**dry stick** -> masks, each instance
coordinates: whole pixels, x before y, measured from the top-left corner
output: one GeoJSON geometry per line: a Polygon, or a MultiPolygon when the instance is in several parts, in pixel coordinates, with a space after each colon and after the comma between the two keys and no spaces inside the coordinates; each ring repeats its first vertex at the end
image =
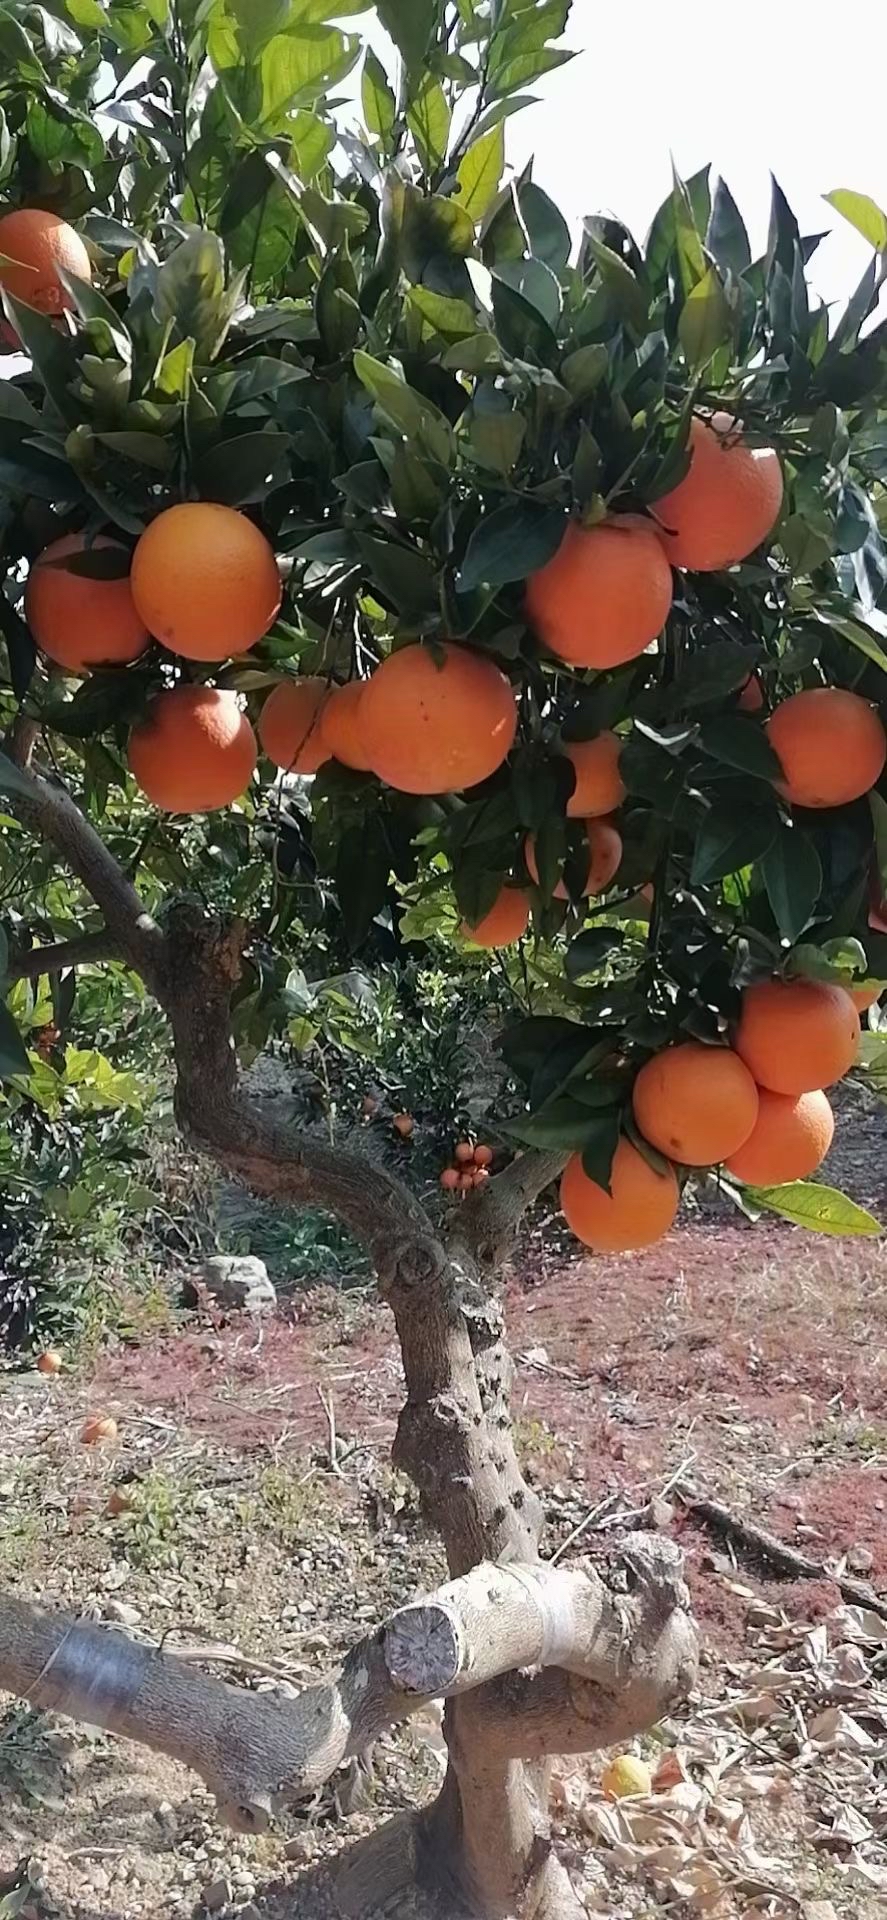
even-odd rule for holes
{"type": "Polygon", "coordinates": [[[828,1580],[837,1586],[846,1601],[868,1609],[887,1619],[887,1597],[880,1597],[867,1583],[830,1572],[827,1567],[788,1545],[776,1536],[737,1515],[720,1503],[701,1496],[692,1487],[685,1485],[674,1489],[684,1507],[712,1530],[734,1539],[743,1547],[784,1571],[803,1578],[828,1580]]]}

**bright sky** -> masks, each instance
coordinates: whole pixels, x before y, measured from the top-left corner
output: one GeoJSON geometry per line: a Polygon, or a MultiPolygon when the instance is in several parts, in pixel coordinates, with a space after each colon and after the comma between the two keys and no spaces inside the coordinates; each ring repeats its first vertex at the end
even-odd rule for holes
{"type": "Polygon", "coordinates": [[[507,123],[509,159],[518,167],[535,154],[534,178],[554,197],[573,225],[587,212],[616,212],[642,240],[653,214],[671,186],[670,153],[684,178],[708,162],[726,179],[749,228],[754,251],[764,251],[772,169],[806,232],[835,229],[811,263],[812,284],[826,301],[847,296],[872,256],[870,248],[820,197],[839,186],[866,193],[887,207],[887,137],[884,107],[884,55],[887,50],[887,13],[883,0],[844,0],[843,9],[821,14],[828,26],[817,27],[815,9],[801,0],[745,0],[740,10],[725,0],[637,0],[575,0],[564,44],[582,49],[577,58],[532,88],[541,100],[507,123]]]}

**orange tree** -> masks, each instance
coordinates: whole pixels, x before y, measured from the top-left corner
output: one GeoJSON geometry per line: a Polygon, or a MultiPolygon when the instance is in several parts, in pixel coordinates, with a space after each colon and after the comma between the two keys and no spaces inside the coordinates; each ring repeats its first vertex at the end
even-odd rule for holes
{"type": "Polygon", "coordinates": [[[807,1183],[832,1135],[826,1088],[862,1058],[879,1071],[878,1013],[861,1043],[859,1014],[887,973],[885,756],[884,347],[875,313],[887,244],[887,218],[867,196],[840,189],[830,199],[873,243],[874,261],[839,319],[809,295],[805,268],[815,248],[776,186],[766,254],[756,259],[731,194],[707,172],[673,184],[643,248],[614,217],[588,217],[578,241],[530,171],[504,181],[504,126],[535,80],[561,62],[569,0],[377,0],[367,43],[338,25],[355,0],[60,0],[51,8],[0,8],[5,338],[29,363],[0,387],[0,480],[5,567],[4,962],[11,991],[0,1028],[10,1111],[69,1068],[62,1029],[78,996],[77,966],[111,961],[139,980],[170,1023],[180,1124],[203,1151],[263,1195],[329,1208],[364,1242],[397,1325],[407,1390],[395,1448],[445,1541],[451,1581],[359,1644],[340,1673],[292,1702],[240,1693],[152,1651],[7,1599],[0,1614],[0,1683],[158,1746],[199,1769],[234,1822],[254,1829],[429,1696],[447,1696],[448,1777],[434,1805],[363,1844],[336,1882],[343,1914],[410,1909],[417,1881],[474,1915],[568,1920],[582,1909],[549,1843],[546,1755],[617,1742],[656,1719],[692,1678],[695,1642],[677,1555],[656,1536],[631,1535],[613,1556],[555,1566],[540,1558],[541,1514],[514,1452],[495,1275],[524,1207],[561,1172],[565,1217],[592,1251],[638,1248],[668,1231],[686,1183],[718,1175],[753,1215],[764,1205],[827,1231],[877,1231],[876,1222],[826,1187],[807,1183]],[[378,941],[456,942],[481,981],[491,952],[518,1011],[500,1041],[515,1087],[512,1164],[465,1200],[423,1196],[351,1149],[280,1128],[241,1086],[237,1044],[305,1020],[290,969],[323,924],[357,956],[378,941]],[[21,984],[50,979],[57,1019],[48,1062],[23,1046],[21,984]],[[359,63],[360,107],[334,99],[359,63]]]}

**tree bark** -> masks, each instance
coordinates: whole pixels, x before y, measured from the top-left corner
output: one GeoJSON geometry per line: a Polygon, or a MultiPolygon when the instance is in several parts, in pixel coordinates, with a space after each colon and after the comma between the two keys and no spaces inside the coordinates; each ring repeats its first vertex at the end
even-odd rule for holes
{"type": "Polygon", "coordinates": [[[462,1211],[448,1247],[426,1208],[386,1169],[271,1122],[241,1091],[231,1028],[230,1001],[240,976],[247,929],[188,902],[172,903],[158,925],[69,794],[29,771],[19,775],[10,803],[25,823],[54,843],[102,913],[111,938],[166,1012],[173,1036],[177,1114],[183,1131],[224,1169],[263,1196],[333,1211],[366,1247],[397,1325],[407,1389],[393,1451],[418,1486],[427,1516],[444,1538],[451,1584],[356,1648],[335,1680],[286,1702],[244,1694],[100,1629],[49,1620],[14,1602],[0,1621],[0,1685],[163,1748],[203,1773],[230,1821],[254,1828],[431,1694],[447,1697],[448,1777],[428,1812],[384,1832],[342,1866],[341,1903],[345,1915],[391,1907],[416,1880],[444,1891],[450,1920],[457,1904],[481,1920],[572,1920],[582,1911],[552,1850],[547,1809],[547,1754],[611,1744],[653,1722],[692,1680],[695,1640],[675,1548],[632,1537],[622,1558],[602,1570],[546,1567],[539,1559],[542,1513],[519,1468],[510,1421],[510,1365],[498,1306],[481,1274],[502,1264],[521,1213],[558,1172],[562,1156],[527,1154],[462,1211]]]}

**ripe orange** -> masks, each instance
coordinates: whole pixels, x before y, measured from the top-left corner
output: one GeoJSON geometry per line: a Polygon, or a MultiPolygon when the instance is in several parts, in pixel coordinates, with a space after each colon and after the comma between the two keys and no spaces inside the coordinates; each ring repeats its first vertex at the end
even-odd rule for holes
{"type": "Polygon", "coordinates": [[[627,792],[619,770],[619,760],[623,743],[614,732],[605,731],[592,740],[565,744],[562,750],[574,767],[576,778],[574,790],[567,803],[566,812],[568,818],[596,817],[610,813],[620,805],[627,792]]]}
{"type": "Polygon", "coordinates": [[[458,1164],[464,1166],[472,1164],[474,1159],[474,1145],[469,1141],[461,1141],[455,1146],[454,1159],[458,1164]]]}
{"type": "Polygon", "coordinates": [[[80,1439],[83,1444],[91,1446],[115,1440],[118,1434],[117,1422],[113,1417],[93,1415],[86,1420],[80,1432],[80,1439]]]}
{"type": "Polygon", "coordinates": [[[435,646],[409,645],[387,656],[366,684],[361,707],[362,738],[373,770],[392,788],[414,794],[434,794],[474,787],[495,772],[509,753],[516,733],[517,713],[510,682],[491,659],[448,642],[435,646]]]}
{"type": "Polygon", "coordinates": [[[266,700],[258,722],[258,736],[264,752],[278,766],[289,772],[304,775],[314,774],[330,757],[322,723],[322,716],[329,694],[327,683],[320,678],[307,677],[300,680],[281,680],[266,700]]]}
{"type": "Polygon", "coordinates": [[[860,1014],[866,1012],[878,1002],[884,989],[881,983],[874,986],[865,986],[851,987],[847,989],[855,1007],[860,1014]]]}
{"type": "Polygon", "coordinates": [[[778,457],[773,449],[747,446],[735,421],[725,413],[715,413],[710,420],[696,416],[691,425],[689,441],[691,464],[688,473],[671,492],[656,501],[652,509],[660,526],[665,552],[673,566],[704,572],[730,567],[742,560],[768,537],[779,515],[783,497],[783,475],[778,457]]]}
{"type": "Polygon", "coordinates": [[[148,630],[174,653],[191,660],[218,661],[250,649],[264,636],[276,617],[281,601],[281,583],[274,552],[263,534],[242,512],[215,502],[183,502],[164,510],[151,522],[138,541],[133,558],[131,584],[136,607],[148,630]]]}
{"type": "MultiPolygon", "coordinates": [[[[589,862],[587,876],[582,888],[583,895],[595,895],[604,892],[613,879],[621,862],[623,849],[621,835],[609,820],[591,818],[585,822],[589,851],[589,862]]],[[[538,870],[535,858],[535,842],[533,834],[525,840],[524,853],[528,871],[535,884],[539,884],[538,870]]],[[[568,899],[568,893],[564,880],[556,883],[553,898],[568,899]]]]}
{"type": "Polygon", "coordinates": [[[611,1190],[609,1194],[585,1174],[580,1153],[571,1156],[561,1180],[560,1203],[568,1224],[577,1238],[596,1252],[607,1253],[644,1248],[658,1241],[673,1224],[679,1205],[678,1183],[672,1170],[662,1173],[655,1171],[628,1139],[619,1140],[611,1169],[611,1190]]]}
{"type": "Polygon", "coordinates": [[[47,315],[54,315],[74,305],[58,276],[59,267],[90,283],[92,278],[90,257],[82,238],[70,224],[56,214],[37,208],[21,207],[0,217],[0,254],[8,257],[0,260],[0,285],[17,300],[47,315]]]}
{"type": "Polygon", "coordinates": [[[453,1166],[446,1166],[441,1172],[439,1178],[441,1187],[447,1191],[453,1191],[458,1188],[460,1175],[458,1169],[453,1166]]]}
{"type": "Polygon", "coordinates": [[[731,1050],[688,1040],[660,1052],[642,1067],[634,1083],[633,1112],[641,1133],[658,1151],[683,1164],[698,1166],[717,1164],[738,1150],[751,1134],[758,1113],[758,1094],[754,1079],[742,1060],[731,1050]]]}
{"type": "Polygon", "coordinates": [[[794,805],[812,808],[840,806],[861,797],[877,783],[887,758],[887,735],[878,713],[861,696],[840,688],[820,687],[799,692],[778,705],[766,725],[770,743],[779,758],[785,778],[778,787],[794,805]]]}
{"type": "Polygon", "coordinates": [[[475,1166],[481,1169],[489,1169],[494,1157],[492,1149],[488,1145],[480,1144],[474,1148],[474,1153],[473,1157],[475,1166]]]}
{"type": "Polygon", "coordinates": [[[748,713],[755,713],[760,711],[765,703],[760,681],[754,672],[748,678],[739,692],[737,704],[739,710],[748,713]]]}
{"type": "Polygon", "coordinates": [[[849,994],[839,985],[814,981],[773,979],[752,984],[744,992],[734,1047],[761,1088],[795,1097],[824,1087],[844,1077],[857,1058],[860,1038],[860,1017],[849,994]]]}
{"type": "Polygon", "coordinates": [[[464,1168],[457,1173],[458,1190],[464,1192],[469,1191],[473,1188],[474,1182],[474,1177],[473,1172],[464,1168]]]}
{"type": "Polygon", "coordinates": [[[42,1375],[52,1376],[56,1375],[62,1370],[63,1362],[61,1354],[57,1350],[49,1349],[42,1352],[39,1356],[36,1363],[37,1369],[42,1375]]]}
{"type": "Polygon", "coordinates": [[[526,894],[514,888],[504,887],[486,914],[474,926],[463,920],[460,930],[465,938],[478,947],[499,948],[515,943],[526,933],[531,905],[526,894]]]}
{"type": "Polygon", "coordinates": [[[48,545],[31,565],[25,591],[25,615],[35,643],[50,660],[74,673],[98,666],[127,663],[136,659],[149,645],[149,634],[136,609],[131,592],[126,548],[118,541],[100,534],[88,540],[81,532],[64,536],[48,545]],[[54,564],[88,549],[118,553],[127,570],[120,578],[101,578],[80,574],[54,564]]]}
{"type": "Polygon", "coordinates": [[[548,563],[528,578],[525,603],[531,624],[550,652],[571,665],[599,669],[612,668],[639,656],[661,631],[673,601],[672,574],[655,527],[636,516],[625,516],[588,529],[570,521],[560,547],[548,563]]]}
{"type": "Polygon", "coordinates": [[[241,711],[236,693],[195,685],[181,685],[160,692],[150,703],[144,718],[131,731],[128,758],[130,770],[139,787],[156,806],[173,813],[202,813],[226,806],[245,792],[255,770],[257,755],[255,735],[246,715],[241,711]]]}
{"type": "Polygon", "coordinates": [[[741,1181],[758,1186],[766,1186],[807,1178],[818,1167],[828,1151],[834,1133],[834,1119],[831,1107],[824,1091],[813,1090],[796,1097],[776,1093],[760,1088],[758,1119],[745,1144],[726,1160],[726,1170],[741,1181]]]}
{"type": "Polygon", "coordinates": [[[357,771],[369,771],[369,763],[361,736],[360,714],[365,682],[353,680],[344,685],[331,688],[321,714],[320,731],[327,758],[333,758],[343,765],[357,771]]]}
{"type": "Polygon", "coordinates": [[[410,1138],[414,1131],[414,1121],[412,1116],[404,1111],[393,1117],[392,1125],[401,1138],[405,1140],[410,1138]]]}
{"type": "Polygon", "coordinates": [[[490,1178],[489,1169],[485,1166],[476,1166],[471,1176],[472,1184],[475,1189],[481,1188],[490,1178]]]}

